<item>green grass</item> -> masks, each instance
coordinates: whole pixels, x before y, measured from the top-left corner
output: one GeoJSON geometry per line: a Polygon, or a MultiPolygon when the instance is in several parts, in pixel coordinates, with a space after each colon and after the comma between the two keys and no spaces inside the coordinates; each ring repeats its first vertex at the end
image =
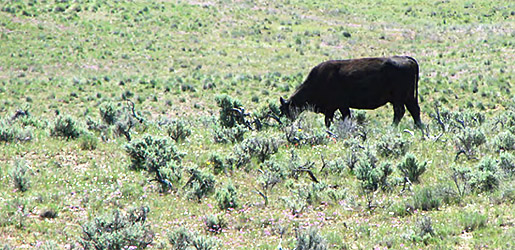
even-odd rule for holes
{"type": "Polygon", "coordinates": [[[170,249],[169,235],[184,227],[191,235],[221,249],[276,249],[280,242],[283,248],[292,249],[298,245],[296,231],[318,226],[318,233],[331,249],[386,247],[396,249],[473,248],[510,249],[514,238],[513,165],[509,161],[515,152],[511,146],[515,123],[514,74],[515,4],[510,1],[281,1],[277,2],[247,1],[37,1],[14,0],[0,2],[0,132],[5,133],[0,141],[0,237],[7,246],[33,249],[78,247],[83,225],[117,210],[124,214],[136,207],[149,207],[146,223],[155,234],[150,249],[170,249]],[[407,113],[397,129],[390,126],[393,115],[391,105],[356,115],[360,118],[348,128],[337,121],[331,128],[340,138],[326,138],[322,115],[305,112],[297,122],[280,125],[271,118],[258,132],[233,127],[233,133],[244,132],[243,140],[215,141],[216,132],[234,137],[220,126],[220,110],[215,97],[227,94],[251,114],[258,114],[291,94],[313,66],[325,60],[410,54],[420,63],[419,97],[423,122],[429,127],[429,137],[423,138],[407,113]],[[167,191],[145,170],[131,170],[131,160],[125,149],[128,142],[122,131],[129,131],[133,142],[151,134],[154,138],[169,137],[172,125],[186,129],[184,138],[169,141],[184,155],[179,164],[183,176],[167,191]],[[387,178],[388,189],[365,193],[353,167],[352,160],[374,156],[378,166],[389,161],[393,172],[387,178]],[[199,200],[190,198],[193,187],[187,183],[193,168],[214,176],[214,190],[199,200]],[[427,167],[416,183],[404,186],[403,173],[396,166],[402,162],[405,152],[413,155],[427,167]],[[53,136],[57,119],[68,116],[74,119],[78,136],[53,136]],[[239,206],[221,210],[216,197],[231,185],[239,206]],[[24,193],[18,189],[12,176],[19,161],[27,168],[22,178],[31,182],[24,193]],[[430,193],[439,205],[426,211],[413,205],[415,197],[423,203],[423,192],[430,193]],[[205,225],[207,215],[227,223],[219,233],[208,232],[205,225]],[[469,184],[486,174],[496,183],[485,188],[477,188],[469,184]],[[458,139],[479,130],[485,138],[475,145],[458,139]],[[453,167],[465,174],[455,187],[453,167]],[[12,119],[17,110],[29,111],[29,116],[12,119]],[[421,229],[430,225],[434,233],[420,236],[421,229]],[[488,171],[480,169],[482,159],[490,159],[488,171]],[[56,218],[40,216],[48,210],[56,212],[56,218]],[[445,132],[437,120],[435,106],[440,114],[445,132]],[[267,144],[277,147],[277,151],[262,149],[267,144]],[[134,103],[134,117],[128,99],[134,103]],[[215,160],[224,170],[212,166],[215,160]]]}

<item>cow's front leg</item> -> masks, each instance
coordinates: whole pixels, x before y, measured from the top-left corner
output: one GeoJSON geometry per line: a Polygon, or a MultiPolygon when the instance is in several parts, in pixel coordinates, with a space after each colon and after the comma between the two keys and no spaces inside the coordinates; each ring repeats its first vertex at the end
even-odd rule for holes
{"type": "Polygon", "coordinates": [[[351,118],[351,115],[350,110],[347,106],[347,108],[339,108],[339,110],[342,116],[342,118],[345,122],[345,119],[350,118],[351,118]]]}
{"type": "Polygon", "coordinates": [[[325,117],[325,124],[327,128],[329,128],[331,124],[332,120],[333,122],[334,114],[335,110],[329,110],[325,112],[324,111],[325,117]]]}
{"type": "Polygon", "coordinates": [[[393,104],[394,114],[393,125],[396,127],[402,118],[405,112],[405,108],[403,103],[395,103],[393,104]]]}

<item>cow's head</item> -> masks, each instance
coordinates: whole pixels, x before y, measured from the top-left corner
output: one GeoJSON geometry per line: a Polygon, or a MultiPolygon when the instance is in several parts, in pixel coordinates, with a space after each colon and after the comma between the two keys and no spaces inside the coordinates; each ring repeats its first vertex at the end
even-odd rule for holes
{"type": "Polygon", "coordinates": [[[280,108],[281,116],[286,116],[288,119],[293,120],[295,119],[298,113],[298,109],[293,105],[291,100],[286,100],[282,97],[280,97],[280,108]]]}

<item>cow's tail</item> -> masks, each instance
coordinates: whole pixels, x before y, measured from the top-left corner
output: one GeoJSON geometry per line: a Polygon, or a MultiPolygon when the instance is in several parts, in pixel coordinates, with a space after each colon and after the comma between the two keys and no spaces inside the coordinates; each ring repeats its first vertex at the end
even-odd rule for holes
{"type": "Polygon", "coordinates": [[[415,72],[415,77],[414,88],[415,86],[414,97],[415,99],[418,103],[418,90],[419,72],[419,65],[417,61],[413,57],[405,56],[412,61],[413,61],[414,65],[415,72]]]}

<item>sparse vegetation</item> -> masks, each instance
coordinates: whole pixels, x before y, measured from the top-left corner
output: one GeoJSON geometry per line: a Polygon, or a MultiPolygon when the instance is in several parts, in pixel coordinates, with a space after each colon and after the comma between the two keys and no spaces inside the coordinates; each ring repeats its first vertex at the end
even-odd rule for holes
{"type": "Polygon", "coordinates": [[[50,1],[14,0],[0,2],[0,225],[1,249],[21,249],[257,249],[513,249],[515,99],[512,91],[515,74],[513,32],[515,26],[512,0],[401,1],[230,1],[113,1],[50,1]],[[331,128],[324,127],[324,114],[304,111],[294,122],[281,115],[279,97],[289,98],[315,65],[327,60],[402,55],[415,57],[420,66],[417,94],[425,129],[415,129],[408,107],[398,127],[391,126],[392,104],[373,110],[351,110],[351,119],[344,120],[337,109],[331,128]]]}

